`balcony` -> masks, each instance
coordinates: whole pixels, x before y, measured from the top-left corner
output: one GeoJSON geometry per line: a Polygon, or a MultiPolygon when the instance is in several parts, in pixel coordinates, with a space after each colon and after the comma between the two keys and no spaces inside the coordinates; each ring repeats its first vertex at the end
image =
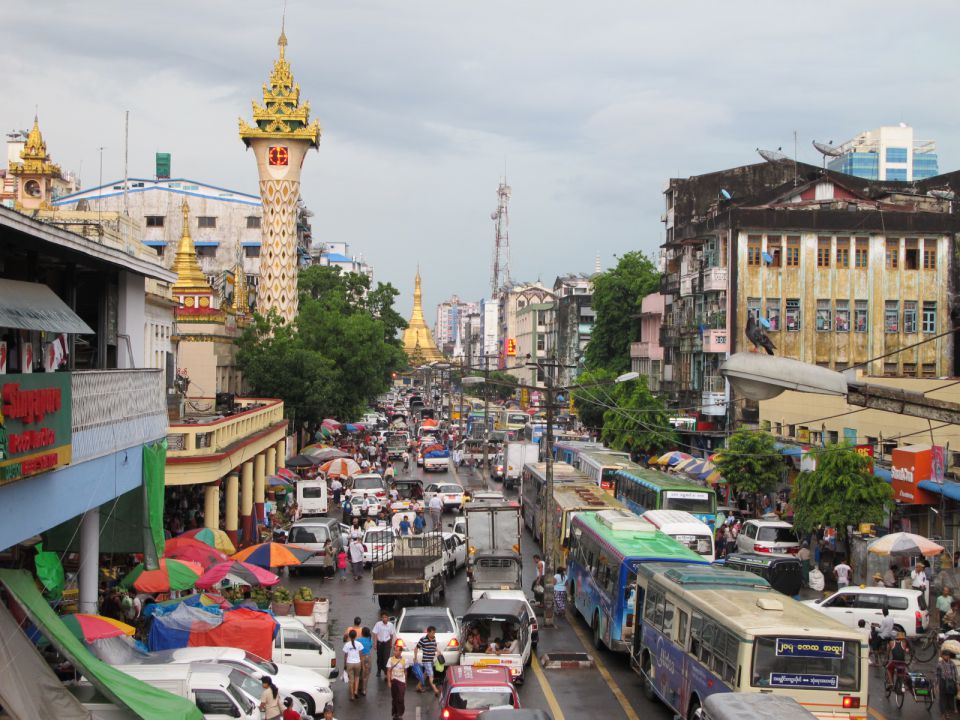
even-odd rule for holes
{"type": "Polygon", "coordinates": [[[678,273],[674,272],[666,272],[661,278],[660,292],[665,295],[674,295],[678,293],[680,288],[680,278],[678,273]]]}
{"type": "Polygon", "coordinates": [[[702,388],[704,392],[725,393],[726,385],[725,379],[721,376],[708,375],[703,377],[703,386],[702,388]]]}
{"type": "Polygon", "coordinates": [[[119,369],[105,370],[75,371],[71,375],[72,409],[72,462],[76,463],[97,458],[163,438],[167,428],[167,410],[163,371],[157,369],[119,369]]]}
{"type": "MultiPolygon", "coordinates": [[[[237,398],[239,411],[231,416],[210,415],[187,418],[187,422],[170,425],[167,437],[169,447],[168,458],[187,457],[195,458],[218,455],[228,451],[235,444],[286,423],[283,414],[283,401],[272,399],[237,398]]],[[[190,398],[189,402],[194,405],[214,405],[214,398],[190,398]]]]}
{"type": "Polygon", "coordinates": [[[694,290],[694,281],[697,277],[695,273],[687,273],[681,277],[679,285],[679,293],[681,297],[689,296],[693,294],[694,290]]]}
{"type": "Polygon", "coordinates": [[[702,351],[706,353],[726,353],[729,351],[728,340],[728,331],[725,329],[707,329],[703,331],[702,346],[702,351]]]}
{"type": "Polygon", "coordinates": [[[725,291],[727,288],[727,269],[723,267],[713,267],[703,272],[703,292],[718,291],[725,291]]]}

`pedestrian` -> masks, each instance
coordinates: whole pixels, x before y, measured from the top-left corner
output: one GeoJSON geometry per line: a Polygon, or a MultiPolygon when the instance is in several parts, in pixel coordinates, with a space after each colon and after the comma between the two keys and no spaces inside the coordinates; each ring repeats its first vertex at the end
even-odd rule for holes
{"type": "Polygon", "coordinates": [[[358,642],[362,645],[361,660],[361,671],[360,694],[365,697],[368,682],[371,671],[373,652],[373,640],[370,628],[363,626],[358,642]]]}
{"type": "MultiPolygon", "coordinates": [[[[436,629],[434,625],[428,626],[425,636],[420,638],[414,650],[413,662],[416,664],[419,662],[420,669],[424,680],[428,681],[435,695],[439,697],[440,692],[433,682],[434,670],[433,665],[437,652],[436,629]]],[[[424,693],[423,681],[418,681],[417,693],[424,693]]]]}
{"type": "Polygon", "coordinates": [[[408,514],[403,514],[400,521],[398,525],[398,529],[401,536],[409,536],[411,532],[411,525],[408,514]]]}
{"type": "Polygon", "coordinates": [[[285,708],[282,715],[282,720],[303,720],[302,715],[292,707],[293,702],[292,698],[288,697],[283,702],[285,708]]]}
{"type": "Polygon", "coordinates": [[[929,585],[929,581],[925,571],[925,565],[922,561],[918,561],[915,566],[910,575],[911,581],[911,588],[922,592],[926,599],[927,590],[929,585]]]}
{"type": "Polygon", "coordinates": [[[939,625],[943,630],[943,618],[950,612],[953,601],[951,589],[948,586],[944,585],[942,593],[936,600],[936,607],[939,613],[939,625]]]}
{"type": "Polygon", "coordinates": [[[142,602],[135,589],[130,589],[127,595],[124,599],[123,605],[125,612],[127,624],[135,624],[140,617],[142,610],[142,602]]]}
{"type": "Polygon", "coordinates": [[[393,649],[393,656],[388,660],[385,673],[386,681],[391,693],[392,706],[391,710],[392,720],[401,720],[405,712],[406,674],[407,666],[402,654],[402,645],[396,644],[393,649]]]}
{"type": "Polygon", "coordinates": [[[322,716],[323,720],[336,720],[333,714],[334,708],[332,704],[328,703],[324,707],[322,716]]]}
{"type": "Polygon", "coordinates": [[[390,651],[395,642],[396,636],[396,625],[391,621],[387,612],[383,611],[378,622],[373,626],[373,634],[376,640],[377,658],[377,678],[382,672],[386,675],[387,663],[390,656],[390,651]]]}
{"type": "Polygon", "coordinates": [[[897,587],[897,582],[898,566],[895,564],[891,564],[885,572],[883,578],[885,587],[892,588],[897,587]]]}
{"type": "Polygon", "coordinates": [[[554,596],[555,616],[561,616],[565,615],[566,599],[566,587],[567,579],[566,568],[563,566],[559,566],[554,577],[554,596]]]}
{"type": "Polygon", "coordinates": [[[797,554],[797,557],[801,564],[802,581],[804,586],[809,586],[809,580],[811,553],[808,541],[804,541],[802,544],[800,549],[797,554]]]}
{"type": "Polygon", "coordinates": [[[350,540],[349,547],[349,557],[353,576],[355,581],[359,581],[363,575],[364,547],[360,539],[355,537],[350,540]]]}
{"type": "Polygon", "coordinates": [[[531,586],[531,589],[534,595],[534,599],[536,603],[542,606],[544,601],[545,584],[544,580],[545,570],[545,563],[539,554],[535,554],[534,557],[536,575],[531,586]]]}
{"type": "Polygon", "coordinates": [[[417,512],[413,522],[413,526],[414,534],[422,534],[425,530],[426,523],[423,514],[422,510],[417,512]]]}
{"type": "Polygon", "coordinates": [[[958,675],[957,668],[954,662],[955,654],[947,650],[942,650],[936,669],[936,679],[941,717],[945,719],[957,717],[957,708],[956,704],[958,688],[958,675]]]}
{"type": "Polygon", "coordinates": [[[340,506],[341,502],[341,496],[343,488],[343,485],[339,477],[334,476],[331,482],[330,488],[332,495],[334,506],[340,506]]]}
{"type": "Polygon", "coordinates": [[[351,630],[355,631],[357,639],[361,636],[362,630],[362,620],[360,616],[356,616],[353,621],[353,625],[349,626],[344,632],[342,638],[344,642],[348,641],[351,630]]]}
{"type": "Polygon", "coordinates": [[[261,681],[263,690],[261,694],[259,709],[263,712],[263,716],[265,720],[273,720],[281,717],[282,712],[278,688],[273,682],[271,676],[262,676],[261,681]]]}
{"type": "Polygon", "coordinates": [[[443,504],[442,500],[438,494],[434,494],[429,503],[429,508],[431,516],[433,530],[442,530],[442,520],[443,504]]]}
{"type": "Polygon", "coordinates": [[[844,558],[841,555],[839,558],[840,562],[833,567],[833,572],[837,582],[838,589],[846,587],[850,584],[850,576],[852,572],[852,568],[846,563],[844,558]]]}
{"type": "Polygon", "coordinates": [[[353,517],[353,506],[350,500],[349,496],[346,496],[342,504],[342,518],[344,523],[351,522],[353,517]]]}
{"type": "Polygon", "coordinates": [[[348,686],[350,690],[350,700],[356,700],[359,693],[362,672],[362,662],[361,658],[362,646],[357,640],[358,635],[356,630],[351,628],[348,633],[348,639],[343,647],[345,671],[348,679],[348,686]]]}
{"type": "Polygon", "coordinates": [[[340,581],[342,582],[346,580],[347,575],[348,559],[347,553],[342,547],[337,555],[337,567],[340,572],[340,581]]]}

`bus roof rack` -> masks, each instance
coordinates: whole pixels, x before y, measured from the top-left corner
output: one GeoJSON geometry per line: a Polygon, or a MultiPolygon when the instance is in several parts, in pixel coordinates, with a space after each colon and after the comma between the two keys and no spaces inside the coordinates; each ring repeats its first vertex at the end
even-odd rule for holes
{"type": "Polygon", "coordinates": [[[656,532],[656,528],[650,523],[644,520],[631,512],[616,509],[597,511],[597,519],[604,525],[614,531],[628,531],[646,533],[652,533],[656,532]]]}
{"type": "Polygon", "coordinates": [[[656,567],[656,564],[651,564],[651,570],[661,572],[669,580],[679,585],[686,586],[698,585],[720,587],[771,589],[769,583],[764,579],[754,574],[725,568],[716,565],[702,566],[697,565],[656,567]]]}

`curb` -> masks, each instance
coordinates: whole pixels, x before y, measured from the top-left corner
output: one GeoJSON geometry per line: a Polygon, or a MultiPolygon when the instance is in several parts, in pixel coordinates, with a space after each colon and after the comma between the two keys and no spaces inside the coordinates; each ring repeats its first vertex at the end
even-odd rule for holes
{"type": "Polygon", "coordinates": [[[593,668],[595,664],[593,657],[586,653],[573,652],[575,653],[547,653],[539,657],[540,665],[545,669],[560,669],[560,670],[593,668]]]}

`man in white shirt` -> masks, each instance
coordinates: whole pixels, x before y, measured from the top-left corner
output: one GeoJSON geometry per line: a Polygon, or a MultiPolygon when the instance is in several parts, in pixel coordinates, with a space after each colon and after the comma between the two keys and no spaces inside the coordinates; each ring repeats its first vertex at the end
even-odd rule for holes
{"type": "Polygon", "coordinates": [[[363,556],[364,548],[359,538],[352,538],[349,545],[348,552],[351,564],[352,571],[355,581],[359,581],[362,577],[363,573],[363,556]]]}
{"type": "Polygon", "coordinates": [[[373,635],[376,641],[377,659],[377,677],[382,673],[386,673],[387,662],[390,656],[392,647],[395,641],[396,631],[396,627],[394,623],[390,621],[388,613],[383,611],[378,622],[374,626],[372,630],[373,635]]]}
{"type": "Polygon", "coordinates": [[[442,530],[442,521],[443,503],[438,493],[431,498],[429,505],[432,522],[432,526],[434,530],[442,530]]]}
{"type": "Polygon", "coordinates": [[[841,558],[839,563],[835,565],[833,571],[837,581],[838,589],[846,587],[850,584],[850,576],[852,572],[852,568],[841,558]]]}
{"type": "Polygon", "coordinates": [[[926,598],[929,585],[929,580],[926,574],[926,566],[922,561],[918,561],[911,573],[911,586],[914,590],[918,590],[924,593],[924,598],[926,598]]]}

